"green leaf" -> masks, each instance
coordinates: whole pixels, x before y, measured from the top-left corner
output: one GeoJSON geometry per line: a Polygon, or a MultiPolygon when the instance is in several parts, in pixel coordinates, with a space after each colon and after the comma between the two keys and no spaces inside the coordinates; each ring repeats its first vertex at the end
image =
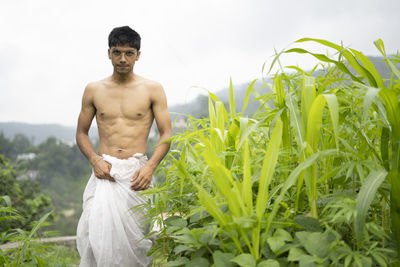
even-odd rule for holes
{"type": "Polygon", "coordinates": [[[230,114],[232,119],[232,121],[235,116],[236,112],[236,107],[234,95],[233,89],[232,78],[230,78],[229,93],[229,98],[230,114]]]}
{"type": "Polygon", "coordinates": [[[227,221],[225,216],[216,204],[214,200],[208,192],[207,192],[201,187],[196,183],[193,181],[194,184],[198,191],[198,196],[200,201],[204,207],[207,211],[209,213],[219,222],[221,226],[227,225],[227,221]]]}
{"type": "Polygon", "coordinates": [[[361,82],[358,78],[353,75],[343,63],[333,60],[327,57],[326,55],[322,54],[318,54],[312,53],[304,49],[298,48],[294,48],[286,51],[283,53],[293,53],[293,52],[301,54],[309,54],[321,61],[335,64],[340,70],[346,74],[348,74],[352,79],[356,81],[361,82]]]}
{"type": "Polygon", "coordinates": [[[324,156],[336,154],[336,150],[330,150],[320,151],[312,155],[298,165],[290,174],[284,183],[279,195],[274,202],[273,206],[272,211],[269,215],[267,221],[264,234],[262,240],[264,242],[266,238],[269,231],[269,228],[277,212],[284,197],[288,189],[293,186],[301,172],[312,165],[320,156],[324,156]]]}
{"type": "MultiPolygon", "coordinates": [[[[322,39],[307,38],[303,38],[296,41],[297,42],[313,41],[329,47],[334,49],[341,53],[345,57],[348,62],[354,69],[356,71],[365,78],[367,79],[371,86],[377,87],[377,82],[374,78],[370,71],[376,70],[372,64],[362,53],[356,50],[352,49],[350,50],[346,49],[342,46],[337,45],[333,43],[322,39]],[[369,70],[368,70],[359,63],[357,59],[361,61],[369,70]],[[351,50],[358,57],[357,58],[350,52],[351,50]]],[[[334,63],[340,69],[347,74],[351,76],[353,80],[359,81],[359,80],[345,71],[348,70],[339,64],[343,64],[335,61],[326,61],[321,58],[322,61],[334,63]]],[[[377,78],[380,78],[380,75],[378,74],[377,78]]],[[[383,81],[381,83],[383,86],[383,81]]]]}
{"type": "Polygon", "coordinates": [[[296,247],[294,247],[289,250],[288,261],[300,261],[303,255],[306,255],[306,253],[303,249],[296,247]]]}
{"type": "Polygon", "coordinates": [[[8,207],[12,207],[12,205],[10,197],[6,195],[3,196],[2,197],[1,195],[0,200],[4,200],[7,206],[8,207]]]}
{"type": "Polygon", "coordinates": [[[262,261],[256,266],[259,267],[280,267],[280,265],[278,261],[277,260],[269,259],[267,260],[262,261]]]}
{"type": "Polygon", "coordinates": [[[288,94],[286,97],[286,103],[289,110],[290,116],[290,120],[292,127],[294,131],[294,135],[298,146],[301,149],[303,145],[304,139],[304,128],[302,122],[300,118],[300,113],[298,108],[298,104],[293,94],[288,94]]]}
{"type": "Polygon", "coordinates": [[[303,227],[306,231],[315,232],[321,232],[320,222],[315,218],[307,216],[301,215],[294,217],[294,222],[299,225],[303,227]]]}
{"type": "Polygon", "coordinates": [[[233,217],[233,222],[238,226],[245,229],[250,229],[256,227],[258,221],[256,216],[244,216],[237,218],[238,217],[233,217]]]}
{"type": "Polygon", "coordinates": [[[256,214],[260,221],[264,213],[266,208],[268,197],[269,185],[272,179],[279,154],[279,150],[282,138],[282,122],[279,118],[276,122],[275,127],[272,134],[264,159],[260,175],[259,186],[258,193],[256,201],[256,214]]]}
{"type": "Polygon", "coordinates": [[[181,266],[184,264],[188,263],[189,261],[189,259],[185,257],[180,257],[173,261],[170,261],[163,265],[166,267],[170,267],[181,266]]]}
{"type": "Polygon", "coordinates": [[[210,265],[209,261],[205,258],[201,257],[199,257],[192,259],[190,262],[186,263],[185,267],[209,267],[210,265]]]}
{"type": "Polygon", "coordinates": [[[213,259],[215,267],[234,267],[234,265],[231,261],[234,257],[235,256],[231,253],[224,253],[220,251],[217,251],[213,252],[213,259]]]}
{"type": "Polygon", "coordinates": [[[322,259],[327,256],[330,247],[332,242],[335,240],[335,237],[331,235],[331,234],[327,232],[323,233],[315,232],[297,232],[296,235],[297,238],[302,245],[307,251],[310,255],[315,255],[321,259],[322,259]]]}
{"type": "Polygon", "coordinates": [[[368,87],[368,89],[364,97],[363,108],[363,122],[365,123],[369,116],[369,110],[374,100],[378,94],[380,90],[372,87],[368,87]]]}
{"type": "Polygon", "coordinates": [[[268,238],[267,237],[267,242],[273,252],[276,254],[278,253],[280,248],[281,248],[285,245],[285,241],[292,241],[293,239],[291,235],[286,231],[283,229],[279,228],[275,231],[274,235],[268,238]]]}
{"type": "Polygon", "coordinates": [[[308,255],[305,255],[301,256],[301,257],[299,261],[299,267],[317,267],[318,265],[314,262],[314,258],[312,256],[308,255]]]}
{"type": "Polygon", "coordinates": [[[239,265],[239,266],[246,267],[256,267],[256,262],[253,256],[250,254],[244,253],[246,254],[242,254],[238,256],[237,256],[230,261],[233,262],[239,265]]]}
{"type": "Polygon", "coordinates": [[[175,247],[173,251],[174,251],[175,255],[185,251],[193,251],[193,249],[186,245],[179,245],[175,247]]]}
{"type": "Polygon", "coordinates": [[[382,169],[381,170],[375,171],[370,173],[365,180],[364,184],[362,185],[356,201],[356,212],[357,210],[356,217],[354,223],[356,239],[357,239],[359,245],[361,245],[362,239],[362,234],[365,223],[365,218],[368,210],[372,201],[375,197],[376,192],[379,187],[384,180],[387,174],[386,170],[382,169]]]}
{"type": "Polygon", "coordinates": [[[164,221],[167,226],[173,226],[180,227],[182,228],[187,226],[187,221],[181,217],[177,216],[172,216],[170,217],[169,217],[164,221]]]}
{"type": "Polygon", "coordinates": [[[241,112],[240,116],[243,116],[245,110],[248,104],[249,98],[251,91],[255,90],[254,89],[253,87],[255,83],[258,80],[256,79],[252,81],[252,82],[247,89],[245,95],[243,107],[241,112]]]}
{"type": "Polygon", "coordinates": [[[247,140],[244,144],[243,153],[243,176],[242,189],[242,193],[243,199],[247,208],[247,215],[249,215],[253,214],[253,199],[252,195],[251,166],[249,148],[249,146],[247,140]]]}
{"type": "Polygon", "coordinates": [[[335,94],[323,94],[323,95],[325,98],[326,102],[328,105],[334,133],[334,135],[336,143],[336,146],[339,150],[339,143],[338,138],[339,134],[338,130],[339,120],[339,106],[337,98],[335,94]]]}

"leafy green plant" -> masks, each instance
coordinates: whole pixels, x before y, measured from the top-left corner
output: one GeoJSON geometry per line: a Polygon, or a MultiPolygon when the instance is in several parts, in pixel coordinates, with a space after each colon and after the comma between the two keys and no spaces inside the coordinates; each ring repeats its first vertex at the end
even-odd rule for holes
{"type": "Polygon", "coordinates": [[[388,266],[395,263],[399,253],[399,176],[400,143],[397,135],[400,131],[399,72],[395,66],[400,60],[387,57],[382,41],[375,42],[392,71],[390,81],[384,80],[370,60],[359,51],[319,39],[303,38],[296,43],[314,42],[337,51],[333,57],[293,47],[276,55],[273,66],[283,54],[298,53],[309,54],[317,58],[325,68],[320,71],[315,69],[308,73],[298,67],[287,66],[296,73],[286,73],[283,67],[272,79],[272,85],[267,82],[258,87],[252,81],[245,94],[245,103],[238,113],[231,81],[229,108],[215,94],[209,93],[208,108],[209,116],[201,119],[187,116],[187,130],[171,139],[174,145],[161,170],[166,177],[164,183],[147,192],[154,196],[154,202],[148,206],[153,223],[159,227],[153,253],[161,257],[166,266],[332,266],[388,266]],[[243,116],[251,93],[260,104],[260,109],[250,117],[243,116]]]}

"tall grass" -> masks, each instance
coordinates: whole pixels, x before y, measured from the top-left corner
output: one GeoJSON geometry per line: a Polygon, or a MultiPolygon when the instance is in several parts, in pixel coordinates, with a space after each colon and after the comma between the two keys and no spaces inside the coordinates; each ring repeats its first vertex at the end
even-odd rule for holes
{"type": "Polygon", "coordinates": [[[278,72],[272,79],[271,92],[264,92],[265,84],[256,89],[254,80],[246,91],[244,106],[237,111],[231,80],[229,108],[213,94],[209,93],[209,117],[204,119],[189,118],[186,132],[173,137],[174,148],[164,162],[165,183],[148,192],[156,197],[154,204],[150,209],[150,215],[161,228],[153,253],[163,255],[167,266],[235,266],[290,266],[298,264],[305,266],[365,266],[394,264],[399,253],[400,230],[400,104],[400,73],[396,68],[399,58],[388,58],[382,41],[378,40],[375,44],[384,57],[392,73],[390,81],[382,79],[372,62],[359,51],[319,39],[303,38],[296,42],[314,42],[337,51],[333,58],[297,47],[279,53],[273,63],[279,62],[279,56],[292,53],[310,54],[326,65],[323,74],[314,75],[291,65],[295,73],[278,72]],[[260,110],[250,117],[243,116],[251,93],[261,105],[260,110]]]}

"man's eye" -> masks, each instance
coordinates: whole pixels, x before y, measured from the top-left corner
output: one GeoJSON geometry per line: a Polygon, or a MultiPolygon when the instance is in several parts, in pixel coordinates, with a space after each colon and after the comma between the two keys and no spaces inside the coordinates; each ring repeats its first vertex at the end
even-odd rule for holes
{"type": "Polygon", "coordinates": [[[126,54],[126,56],[130,56],[128,57],[134,56],[135,53],[132,51],[127,51],[126,54]]]}
{"type": "Polygon", "coordinates": [[[118,56],[121,55],[121,52],[117,50],[113,50],[112,52],[113,54],[118,56]]]}

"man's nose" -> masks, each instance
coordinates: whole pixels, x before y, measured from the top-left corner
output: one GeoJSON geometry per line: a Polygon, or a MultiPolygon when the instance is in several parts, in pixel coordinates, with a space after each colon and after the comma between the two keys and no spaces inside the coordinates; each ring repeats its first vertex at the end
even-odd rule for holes
{"type": "Polygon", "coordinates": [[[126,58],[125,53],[122,53],[120,57],[120,62],[126,62],[126,58]]]}

